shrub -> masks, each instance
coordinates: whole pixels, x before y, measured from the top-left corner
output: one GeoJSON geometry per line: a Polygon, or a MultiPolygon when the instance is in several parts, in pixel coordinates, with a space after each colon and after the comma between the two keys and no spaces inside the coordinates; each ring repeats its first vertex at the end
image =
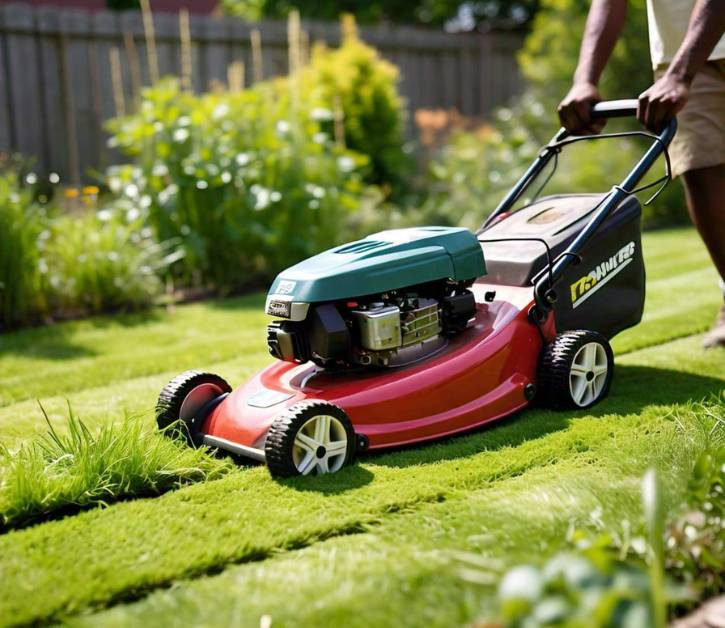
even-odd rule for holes
{"type": "MultiPolygon", "coordinates": [[[[500,108],[489,126],[473,133],[457,132],[434,159],[431,168],[433,191],[425,206],[427,214],[432,218],[455,224],[461,214],[467,227],[478,226],[535,156],[539,146],[549,140],[558,124],[555,107],[571,86],[586,18],[590,3],[584,0],[542,0],[518,59],[521,71],[529,84],[525,94],[509,107],[500,108]]],[[[643,144],[638,140],[604,140],[584,146],[568,147],[564,151],[559,175],[548,189],[553,192],[606,191],[641,157],[643,144]]],[[[606,99],[637,97],[653,80],[649,57],[646,9],[642,2],[630,2],[626,26],[602,79],[601,92],[606,99]]],[[[653,205],[644,208],[644,226],[650,228],[686,223],[688,219],[681,183],[675,180],[653,205]]],[[[629,122],[629,128],[638,128],[629,122]]]]}
{"type": "Polygon", "coordinates": [[[40,289],[40,275],[38,271],[38,258],[37,241],[47,221],[46,208],[34,201],[32,189],[19,183],[19,171],[15,165],[5,163],[0,166],[0,328],[17,324],[25,321],[36,313],[45,310],[45,301],[40,289]]]}
{"type": "Polygon", "coordinates": [[[167,80],[145,91],[138,114],[113,121],[114,142],[136,162],[109,170],[110,189],[135,204],[161,240],[179,237],[187,254],[181,280],[212,283],[221,288],[240,288],[268,278],[282,267],[335,243],[344,237],[347,218],[365,202],[368,194],[360,172],[368,163],[367,158],[342,148],[323,129],[317,113],[300,106],[293,113],[288,101],[278,98],[280,85],[265,83],[244,91],[211,93],[198,96],[180,91],[177,81],[167,80]]]}
{"type": "MultiPolygon", "coordinates": [[[[423,207],[427,221],[462,225],[475,229],[491,212],[536,156],[541,146],[549,141],[557,127],[553,108],[546,108],[545,103],[528,93],[514,107],[498,109],[494,123],[472,131],[456,131],[439,150],[430,163],[429,192],[423,207]]],[[[646,146],[646,140],[624,138],[596,140],[565,147],[560,155],[557,173],[542,193],[605,192],[620,181],[642,155],[646,146]]],[[[644,226],[648,228],[685,222],[687,218],[680,183],[675,180],[653,204],[644,208],[644,226]]],[[[663,174],[664,164],[653,167],[645,182],[652,181],[663,174]]],[[[529,199],[546,177],[543,173],[538,182],[533,183],[528,192],[529,199]]],[[[651,192],[642,194],[642,200],[648,200],[651,192]]]]}
{"type": "Polygon", "coordinates": [[[175,250],[173,240],[160,244],[153,239],[151,230],[143,226],[135,215],[137,211],[119,202],[96,211],[59,216],[41,236],[39,246],[43,256],[39,260],[43,280],[42,287],[49,309],[55,316],[66,317],[92,314],[107,311],[139,309],[153,305],[164,289],[160,276],[170,265],[182,256],[180,251],[175,250]]]}
{"type": "Polygon", "coordinates": [[[310,64],[302,70],[300,79],[302,91],[313,107],[322,108],[328,120],[325,131],[334,133],[334,117],[337,112],[341,116],[345,143],[351,149],[370,158],[370,169],[367,181],[388,186],[399,196],[411,173],[412,161],[404,149],[405,107],[397,88],[400,79],[397,67],[382,59],[377,51],[360,40],[353,19],[348,17],[343,20],[343,42],[338,50],[330,50],[321,45],[314,47],[310,64]]]}
{"type": "Polygon", "coordinates": [[[49,430],[35,439],[23,443],[18,451],[12,452],[0,445],[0,528],[17,527],[73,509],[107,504],[125,498],[160,494],[186,484],[219,477],[234,468],[229,461],[214,458],[201,449],[194,449],[152,431],[138,419],[127,419],[120,424],[107,423],[94,433],[69,410],[66,433],[57,432],[43,411],[49,430]]]}
{"type": "Polygon", "coordinates": [[[138,210],[123,201],[98,204],[98,188],[90,187],[82,191],[68,189],[62,206],[57,200],[57,184],[40,180],[32,171],[21,179],[19,162],[12,162],[0,166],[0,328],[33,323],[50,318],[64,318],[122,309],[138,309],[155,304],[163,289],[161,275],[182,255],[173,240],[159,244],[153,237],[152,231],[141,224],[138,210]]]}

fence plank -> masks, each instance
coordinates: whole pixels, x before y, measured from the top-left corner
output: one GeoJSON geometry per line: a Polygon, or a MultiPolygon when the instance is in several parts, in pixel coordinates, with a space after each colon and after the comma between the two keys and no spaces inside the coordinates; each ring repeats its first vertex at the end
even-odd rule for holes
{"type": "Polygon", "coordinates": [[[15,144],[13,148],[27,156],[43,160],[45,141],[43,111],[36,91],[40,85],[38,52],[34,35],[34,14],[28,6],[10,4],[5,7],[4,26],[7,30],[7,63],[9,70],[10,101],[13,113],[15,144]]]}
{"type": "Polygon", "coordinates": [[[65,180],[70,177],[70,170],[65,108],[63,94],[60,46],[61,42],[59,35],[59,11],[53,7],[45,7],[36,15],[41,71],[42,89],[38,90],[37,97],[42,100],[44,116],[46,122],[47,164],[65,180]]]}
{"type": "MultiPolygon", "coordinates": [[[[139,11],[89,14],[69,9],[9,4],[0,7],[0,150],[14,149],[38,156],[44,169],[57,171],[66,179],[78,180],[90,169],[117,162],[119,155],[107,148],[103,123],[115,114],[109,50],[119,48],[124,98],[128,110],[134,110],[138,88],[150,81],[142,18],[139,11]]],[[[497,33],[458,35],[412,27],[379,26],[360,28],[360,38],[379,49],[380,55],[399,66],[401,77],[400,89],[411,113],[420,107],[454,108],[469,116],[485,117],[523,88],[514,56],[522,41],[522,35],[497,33]]],[[[192,90],[206,91],[211,80],[227,83],[227,67],[234,61],[244,62],[246,85],[251,83],[255,74],[250,36],[254,29],[261,33],[262,77],[267,78],[286,74],[288,67],[287,24],[282,21],[263,21],[252,25],[232,18],[192,15],[189,26],[191,35],[192,90]]],[[[154,14],[158,60],[162,76],[181,74],[181,51],[178,14],[154,14]]],[[[301,24],[311,43],[320,40],[333,47],[340,44],[340,25],[306,20],[301,24]]],[[[408,116],[409,133],[413,131],[413,115],[408,116]]]]}
{"type": "Polygon", "coordinates": [[[13,130],[11,125],[12,117],[12,109],[9,98],[10,94],[10,86],[9,77],[6,72],[7,65],[6,52],[7,46],[6,35],[4,31],[4,12],[3,7],[0,7],[0,151],[11,151],[14,145],[13,130]]]}

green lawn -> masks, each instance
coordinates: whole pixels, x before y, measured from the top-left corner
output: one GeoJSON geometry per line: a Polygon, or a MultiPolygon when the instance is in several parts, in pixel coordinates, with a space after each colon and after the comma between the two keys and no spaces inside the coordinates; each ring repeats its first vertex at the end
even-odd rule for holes
{"type": "MultiPolygon", "coordinates": [[[[614,342],[618,368],[610,398],[591,411],[563,413],[530,410],[488,429],[432,445],[372,456],[335,476],[274,482],[263,467],[242,467],[223,478],[183,488],[160,497],[128,501],[0,535],[0,625],[52,620],[109,625],[259,625],[261,615],[270,614],[274,625],[449,625],[466,622],[490,612],[493,587],[468,584],[460,577],[456,551],[475,552],[503,565],[542,560],[563,546],[569,525],[621,527],[625,518],[638,525],[640,476],[650,465],[660,468],[670,508],[679,503],[692,463],[708,437],[697,415],[687,410],[687,404],[725,389],[725,351],[700,349],[701,333],[710,325],[720,301],[715,273],[699,240],[691,229],[645,235],[648,282],[647,310],[641,325],[620,335],[614,342]]],[[[0,336],[0,440],[12,446],[44,428],[36,399],[55,417],[63,417],[67,400],[89,426],[140,414],[149,421],[158,388],[177,372],[192,366],[218,372],[235,384],[269,361],[264,344],[262,295],[180,307],[173,311],[79,322],[0,336]]]]}

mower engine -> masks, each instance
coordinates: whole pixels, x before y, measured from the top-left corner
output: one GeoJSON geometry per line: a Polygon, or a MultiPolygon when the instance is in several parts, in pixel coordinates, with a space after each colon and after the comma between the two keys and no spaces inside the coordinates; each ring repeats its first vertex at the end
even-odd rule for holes
{"type": "Polygon", "coordinates": [[[440,350],[447,342],[447,338],[464,330],[477,311],[474,296],[469,289],[476,277],[486,274],[483,254],[476,237],[467,229],[430,227],[387,231],[331,250],[309,259],[281,273],[273,284],[267,299],[267,313],[287,320],[276,320],[268,325],[268,346],[271,354],[281,360],[303,363],[311,360],[324,367],[390,367],[408,364],[440,350]]]}
{"type": "Polygon", "coordinates": [[[476,306],[473,294],[465,286],[439,285],[440,298],[420,295],[433,292],[428,285],[418,290],[396,291],[358,300],[314,305],[303,322],[275,321],[268,325],[268,344],[271,354],[279,359],[301,363],[311,360],[322,366],[365,366],[390,367],[408,364],[437,351],[445,346],[447,337],[462,331],[475,314],[476,306]]]}

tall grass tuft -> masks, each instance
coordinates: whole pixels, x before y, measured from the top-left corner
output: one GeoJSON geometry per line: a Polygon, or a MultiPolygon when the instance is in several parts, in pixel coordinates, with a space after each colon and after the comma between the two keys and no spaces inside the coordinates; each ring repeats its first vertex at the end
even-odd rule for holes
{"type": "Polygon", "coordinates": [[[0,529],[20,527],[43,519],[55,517],[87,507],[108,504],[125,498],[158,495],[186,484],[219,478],[234,468],[231,462],[213,457],[203,450],[195,449],[161,436],[137,418],[129,418],[118,424],[108,423],[94,433],[69,409],[66,430],[57,431],[41,406],[48,428],[47,432],[24,444],[15,453],[0,444],[0,529]]]}

